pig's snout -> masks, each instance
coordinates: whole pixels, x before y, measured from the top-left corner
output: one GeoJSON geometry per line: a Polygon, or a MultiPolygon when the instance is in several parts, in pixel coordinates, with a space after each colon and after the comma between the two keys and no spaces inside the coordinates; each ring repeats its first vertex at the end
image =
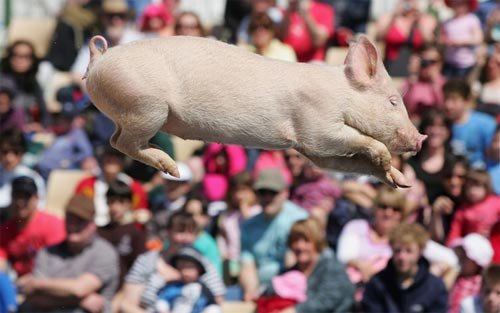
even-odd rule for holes
{"type": "Polygon", "coordinates": [[[425,135],[418,134],[418,136],[416,146],[415,153],[419,152],[421,150],[423,143],[427,138],[429,136],[425,135]]]}
{"type": "Polygon", "coordinates": [[[396,135],[393,139],[392,144],[392,149],[389,149],[393,152],[400,153],[404,153],[409,152],[414,155],[421,150],[423,143],[426,139],[428,135],[422,135],[415,131],[410,131],[403,129],[396,129],[396,135]]]}

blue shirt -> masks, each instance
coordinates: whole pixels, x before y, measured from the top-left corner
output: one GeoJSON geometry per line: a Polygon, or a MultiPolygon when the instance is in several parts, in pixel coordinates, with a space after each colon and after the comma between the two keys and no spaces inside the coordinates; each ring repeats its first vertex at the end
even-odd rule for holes
{"type": "Polygon", "coordinates": [[[290,201],[285,201],[282,209],[273,219],[267,219],[263,212],[256,215],[243,223],[241,234],[241,243],[242,247],[241,262],[255,262],[259,278],[260,284],[264,285],[270,282],[273,276],[277,275],[282,271],[284,264],[284,257],[287,250],[287,244],[289,232],[292,225],[297,221],[309,217],[307,212],[290,201]]]}
{"type": "Polygon", "coordinates": [[[460,124],[453,124],[452,137],[451,145],[455,154],[462,154],[466,156],[472,166],[485,166],[485,149],[491,144],[496,128],[496,123],[495,119],[487,114],[471,110],[468,122],[460,124]]]}

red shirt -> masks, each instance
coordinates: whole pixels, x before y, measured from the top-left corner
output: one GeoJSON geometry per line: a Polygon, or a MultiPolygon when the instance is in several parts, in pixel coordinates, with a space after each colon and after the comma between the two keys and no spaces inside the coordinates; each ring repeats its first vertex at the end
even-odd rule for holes
{"type": "MultiPolygon", "coordinates": [[[[326,49],[326,44],[318,48],[314,46],[306,24],[304,20],[298,12],[291,12],[289,16],[289,22],[286,36],[283,40],[283,42],[291,46],[294,50],[297,56],[299,62],[308,62],[312,60],[317,60],[321,61],[325,59],[326,49]]],[[[312,2],[310,6],[309,11],[315,22],[328,31],[329,38],[334,34],[334,11],[332,7],[326,4],[316,2],[312,2]]]]}
{"type": "Polygon", "coordinates": [[[448,236],[447,245],[453,244],[453,241],[466,235],[472,233],[478,233],[488,238],[493,225],[500,220],[500,196],[490,195],[482,202],[472,205],[467,205],[459,207],[456,212],[451,223],[450,231],[448,236]]]}
{"type": "Polygon", "coordinates": [[[498,221],[493,227],[490,234],[490,242],[493,248],[494,254],[492,261],[492,264],[496,264],[500,265],[500,221],[498,221]]]}
{"type": "Polygon", "coordinates": [[[32,271],[34,260],[37,252],[42,248],[62,242],[66,236],[64,221],[57,217],[37,210],[32,218],[21,230],[16,219],[11,219],[0,226],[0,259],[7,259],[19,276],[23,275],[32,271]]]}

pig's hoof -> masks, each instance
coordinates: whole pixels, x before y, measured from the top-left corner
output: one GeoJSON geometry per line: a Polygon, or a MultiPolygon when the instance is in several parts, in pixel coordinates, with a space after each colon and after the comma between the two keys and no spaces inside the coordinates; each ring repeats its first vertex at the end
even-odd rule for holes
{"type": "Polygon", "coordinates": [[[398,187],[403,188],[407,188],[411,187],[411,185],[403,174],[398,170],[393,167],[391,167],[391,169],[389,173],[387,173],[391,176],[394,183],[398,187]]]}
{"type": "Polygon", "coordinates": [[[158,165],[157,167],[159,171],[165,172],[177,178],[180,178],[180,174],[178,169],[176,165],[169,162],[164,162],[166,161],[161,160],[158,165]]]}

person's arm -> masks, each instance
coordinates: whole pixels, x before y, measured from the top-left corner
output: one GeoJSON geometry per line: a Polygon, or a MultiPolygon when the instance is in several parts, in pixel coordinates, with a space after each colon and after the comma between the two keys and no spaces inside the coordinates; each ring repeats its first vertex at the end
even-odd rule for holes
{"type": "Polygon", "coordinates": [[[430,306],[427,310],[429,312],[444,313],[448,312],[448,293],[444,284],[442,280],[436,277],[437,283],[436,282],[437,287],[437,291],[436,289],[434,293],[434,300],[430,306]]]}
{"type": "Polygon", "coordinates": [[[123,296],[121,301],[119,305],[120,311],[122,313],[145,313],[147,312],[140,307],[141,296],[143,292],[145,286],[143,284],[129,283],[125,283],[123,287],[123,296]]]}
{"type": "Polygon", "coordinates": [[[454,204],[450,198],[446,196],[441,196],[436,199],[432,205],[432,214],[430,224],[431,238],[439,242],[443,242],[446,238],[445,231],[443,225],[443,214],[448,214],[452,212],[454,204]]]}
{"type": "Polygon", "coordinates": [[[94,292],[98,291],[102,286],[101,280],[95,275],[91,273],[85,273],[74,279],[55,279],[34,277],[30,274],[25,275],[18,280],[18,286],[28,294],[38,291],[46,295],[60,297],[75,297],[79,299],[82,299],[94,292]]]}
{"type": "Polygon", "coordinates": [[[464,218],[463,213],[462,213],[459,208],[459,212],[458,210],[453,217],[451,224],[449,233],[446,242],[447,246],[450,246],[453,242],[454,241],[459,238],[462,237],[463,233],[464,218]]]}
{"type": "Polygon", "coordinates": [[[372,279],[366,286],[363,294],[362,305],[362,312],[386,312],[387,308],[383,304],[383,299],[385,298],[382,294],[384,290],[379,290],[375,281],[372,279]]]}
{"type": "Polygon", "coordinates": [[[251,261],[246,261],[241,263],[241,268],[239,278],[240,284],[243,290],[243,301],[252,301],[257,298],[257,294],[259,283],[258,275],[256,267],[255,262],[251,261]]]}
{"type": "Polygon", "coordinates": [[[393,15],[389,14],[385,14],[379,18],[376,24],[376,40],[379,41],[385,42],[385,38],[386,36],[393,19],[393,15]]]}
{"type": "MultiPolygon", "coordinates": [[[[299,12],[303,18],[309,33],[310,33],[313,44],[316,47],[320,47],[324,46],[327,42],[329,38],[331,31],[323,25],[317,22],[311,13],[310,7],[311,5],[311,0],[301,0],[299,12]]],[[[328,22],[333,24],[333,13],[328,22]]],[[[325,14],[325,18],[328,19],[328,14],[325,14]]]]}

